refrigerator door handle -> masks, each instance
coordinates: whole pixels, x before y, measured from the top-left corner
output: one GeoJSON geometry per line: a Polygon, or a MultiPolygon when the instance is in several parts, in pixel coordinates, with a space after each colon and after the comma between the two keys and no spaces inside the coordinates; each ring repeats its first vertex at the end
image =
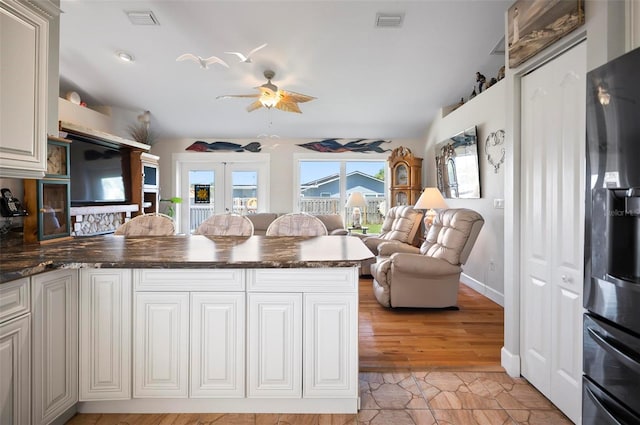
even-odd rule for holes
{"type": "MultiPolygon", "coordinates": [[[[629,354],[622,351],[621,349],[614,346],[606,341],[606,337],[602,336],[600,332],[592,328],[588,328],[588,332],[593,339],[599,345],[606,351],[611,354],[615,357],[623,364],[636,372],[640,374],[640,362],[629,354]]],[[[623,344],[618,343],[619,346],[623,344]]]]}

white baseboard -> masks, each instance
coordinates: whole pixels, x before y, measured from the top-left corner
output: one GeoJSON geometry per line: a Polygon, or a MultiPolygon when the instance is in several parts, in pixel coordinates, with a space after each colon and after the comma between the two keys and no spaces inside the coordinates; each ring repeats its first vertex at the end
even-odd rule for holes
{"type": "Polygon", "coordinates": [[[511,353],[504,347],[502,347],[501,352],[501,365],[505,370],[510,377],[520,377],[520,356],[511,353]]]}
{"type": "Polygon", "coordinates": [[[461,282],[472,289],[490,299],[498,304],[504,308],[504,294],[501,293],[479,281],[463,273],[462,272],[460,279],[461,282]]]}

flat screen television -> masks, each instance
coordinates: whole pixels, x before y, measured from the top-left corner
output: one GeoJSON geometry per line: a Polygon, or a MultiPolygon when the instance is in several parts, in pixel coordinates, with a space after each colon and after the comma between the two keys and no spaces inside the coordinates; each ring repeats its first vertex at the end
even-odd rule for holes
{"type": "Polygon", "coordinates": [[[121,150],[115,146],[73,137],[68,137],[73,140],[70,146],[70,180],[71,206],[99,205],[123,203],[128,202],[125,181],[128,177],[121,150]]]}

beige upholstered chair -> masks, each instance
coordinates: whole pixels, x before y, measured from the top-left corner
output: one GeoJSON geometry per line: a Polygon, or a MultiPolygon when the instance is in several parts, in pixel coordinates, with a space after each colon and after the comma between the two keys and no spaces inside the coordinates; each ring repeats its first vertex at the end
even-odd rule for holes
{"type": "Polygon", "coordinates": [[[327,229],[328,235],[336,235],[341,236],[348,235],[348,230],[346,229],[341,215],[337,214],[318,214],[314,215],[321,220],[327,229]]]}
{"type": "Polygon", "coordinates": [[[117,228],[114,233],[115,235],[134,236],[165,236],[175,234],[175,227],[173,219],[165,214],[157,213],[153,214],[145,214],[137,216],[117,228]]]}
{"type": "MultiPolygon", "coordinates": [[[[357,234],[374,255],[378,255],[378,245],[384,242],[394,241],[410,245],[417,244],[415,241],[421,224],[422,214],[419,210],[415,210],[412,206],[395,206],[388,211],[383,222],[379,235],[361,235],[357,234]]],[[[375,259],[362,261],[360,275],[369,275],[371,265],[375,263],[375,259]]]]}
{"type": "Polygon", "coordinates": [[[194,234],[199,235],[213,235],[236,236],[252,236],[254,228],[251,220],[245,216],[237,214],[220,214],[211,216],[201,223],[195,231],[194,234]]]}
{"type": "Polygon", "coordinates": [[[255,213],[251,214],[247,214],[246,217],[251,220],[254,228],[253,235],[265,235],[269,225],[278,217],[278,213],[255,213]]]}
{"type": "Polygon", "coordinates": [[[418,248],[406,244],[386,243],[379,245],[379,253],[376,263],[371,266],[374,293],[378,301],[385,307],[429,307],[440,308],[457,306],[457,298],[460,275],[462,271],[461,265],[466,262],[484,222],[482,216],[476,212],[468,209],[443,209],[438,212],[432,226],[427,230],[424,243],[418,248]]]}
{"type": "Polygon", "coordinates": [[[275,219],[269,226],[266,232],[266,236],[319,236],[328,234],[326,227],[320,219],[312,215],[304,213],[292,213],[283,215],[275,219]]]}

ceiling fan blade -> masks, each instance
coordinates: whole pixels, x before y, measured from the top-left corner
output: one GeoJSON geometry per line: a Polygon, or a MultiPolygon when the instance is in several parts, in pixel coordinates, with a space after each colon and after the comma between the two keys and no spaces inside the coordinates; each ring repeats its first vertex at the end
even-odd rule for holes
{"type": "Polygon", "coordinates": [[[275,108],[287,112],[302,113],[296,102],[292,101],[288,101],[284,99],[281,99],[275,106],[275,108]]]}
{"type": "Polygon", "coordinates": [[[289,102],[302,103],[310,101],[316,99],[315,97],[294,92],[289,91],[281,90],[282,95],[284,100],[289,102]]]}
{"type": "Polygon", "coordinates": [[[241,94],[237,95],[221,95],[216,97],[216,99],[236,98],[255,98],[260,96],[260,94],[241,94]]]}
{"type": "Polygon", "coordinates": [[[247,107],[247,111],[250,112],[251,112],[262,107],[263,106],[260,100],[256,100],[247,107]]]}

